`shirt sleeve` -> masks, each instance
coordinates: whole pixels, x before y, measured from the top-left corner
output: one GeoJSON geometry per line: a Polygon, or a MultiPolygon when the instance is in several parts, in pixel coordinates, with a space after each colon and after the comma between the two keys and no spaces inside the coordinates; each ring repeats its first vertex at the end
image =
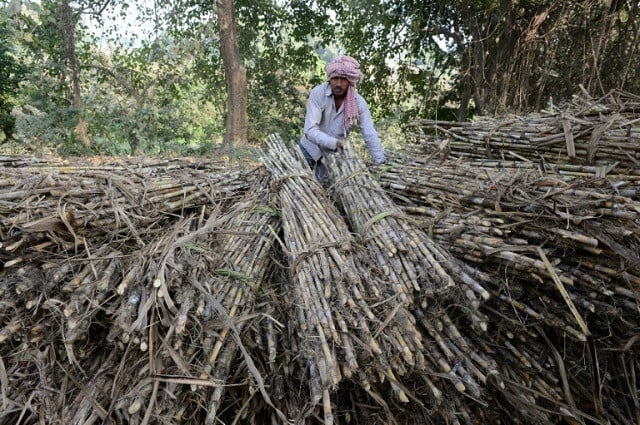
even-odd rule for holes
{"type": "Polygon", "coordinates": [[[358,96],[358,100],[359,116],[358,120],[360,129],[362,134],[367,148],[372,158],[374,164],[378,165],[383,163],[387,160],[377,132],[375,128],[371,114],[366,101],[360,96],[358,96]]]}
{"type": "Polygon", "coordinates": [[[320,126],[326,106],[325,94],[322,86],[320,86],[310,92],[307,107],[304,128],[304,135],[309,141],[325,149],[335,150],[336,148],[337,138],[326,133],[321,130],[320,126]]]}

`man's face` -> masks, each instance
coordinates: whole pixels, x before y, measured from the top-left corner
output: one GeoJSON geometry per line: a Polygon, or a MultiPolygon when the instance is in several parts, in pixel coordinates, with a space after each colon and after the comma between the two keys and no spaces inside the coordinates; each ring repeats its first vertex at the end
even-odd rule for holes
{"type": "Polygon", "coordinates": [[[334,77],[329,80],[329,83],[332,90],[333,95],[339,97],[345,95],[349,86],[349,83],[347,79],[342,77],[334,77]]]}

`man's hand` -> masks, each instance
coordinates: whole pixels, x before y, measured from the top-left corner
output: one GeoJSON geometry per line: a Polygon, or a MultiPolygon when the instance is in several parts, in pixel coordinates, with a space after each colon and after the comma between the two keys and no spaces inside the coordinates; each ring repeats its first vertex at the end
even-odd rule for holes
{"type": "Polygon", "coordinates": [[[342,139],[338,139],[336,142],[336,152],[343,152],[344,148],[344,143],[342,139]]]}

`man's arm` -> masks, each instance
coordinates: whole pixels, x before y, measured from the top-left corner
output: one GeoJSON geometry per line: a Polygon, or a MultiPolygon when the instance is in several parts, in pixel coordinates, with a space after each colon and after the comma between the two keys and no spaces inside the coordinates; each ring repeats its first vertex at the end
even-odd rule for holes
{"type": "Polygon", "coordinates": [[[359,126],[367,148],[372,158],[375,165],[382,164],[387,160],[377,132],[374,125],[370,111],[366,102],[360,95],[357,100],[359,111],[359,126]]]}

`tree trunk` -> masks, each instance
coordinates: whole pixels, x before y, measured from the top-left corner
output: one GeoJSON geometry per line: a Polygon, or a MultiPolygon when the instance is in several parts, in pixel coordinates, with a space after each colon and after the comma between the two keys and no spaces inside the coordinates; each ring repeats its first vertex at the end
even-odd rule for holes
{"type": "Polygon", "coordinates": [[[225,118],[225,127],[224,146],[229,147],[244,144],[247,139],[247,101],[248,93],[246,71],[240,56],[236,32],[234,5],[234,0],[217,0],[220,34],[221,52],[224,66],[227,91],[227,112],[225,118]]]}
{"type": "Polygon", "coordinates": [[[84,105],[81,92],[80,81],[80,72],[75,45],[75,21],[73,17],[73,11],[68,0],[63,0],[57,7],[57,20],[63,43],[63,53],[62,57],[68,61],[68,65],[71,71],[71,86],[73,98],[73,106],[76,110],[78,115],[78,122],[76,126],[76,132],[81,142],[85,147],[89,147],[90,143],[88,135],[88,126],[84,116],[84,105]]]}

